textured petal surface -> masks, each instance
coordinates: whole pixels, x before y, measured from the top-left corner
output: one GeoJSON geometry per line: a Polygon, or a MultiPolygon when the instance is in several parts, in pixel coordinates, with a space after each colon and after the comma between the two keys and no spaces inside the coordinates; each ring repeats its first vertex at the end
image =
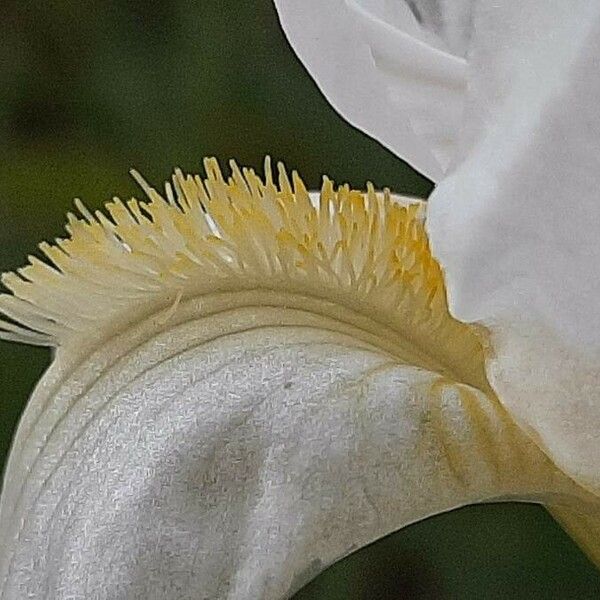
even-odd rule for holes
{"type": "Polygon", "coordinates": [[[439,180],[452,157],[462,114],[465,91],[465,62],[461,54],[466,45],[464,19],[469,16],[468,3],[460,3],[450,11],[432,4],[421,8],[411,3],[379,0],[275,0],[283,27],[293,47],[325,95],[337,111],[354,125],[375,138],[430,178],[439,180]]]}
{"type": "Polygon", "coordinates": [[[493,333],[494,358],[488,363],[490,379],[500,398],[518,420],[567,472],[588,486],[600,491],[600,302],[600,112],[597,101],[600,96],[600,4],[592,1],[499,3],[483,0],[475,5],[468,71],[469,90],[459,165],[435,190],[429,202],[428,229],[434,252],[444,268],[452,313],[461,320],[485,323],[493,333]]]}
{"type": "Polygon", "coordinates": [[[149,320],[111,342],[79,365],[61,353],[34,395],[18,434],[7,475],[2,507],[0,565],[4,599],[38,598],[67,599],[144,598],[278,599],[286,597],[336,559],[408,523],[469,502],[516,497],[590,509],[586,495],[560,474],[546,457],[518,431],[497,402],[466,386],[453,384],[428,371],[403,365],[389,354],[361,340],[332,330],[332,320],[289,309],[231,308],[226,297],[215,298],[208,317],[197,316],[209,307],[203,300],[182,305],[167,326],[149,320]]]}

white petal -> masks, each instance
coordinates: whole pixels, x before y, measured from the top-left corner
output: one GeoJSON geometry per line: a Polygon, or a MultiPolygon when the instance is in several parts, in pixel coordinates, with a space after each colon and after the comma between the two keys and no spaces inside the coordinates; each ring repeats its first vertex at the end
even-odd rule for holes
{"type": "Polygon", "coordinates": [[[600,490],[600,257],[600,70],[600,3],[587,1],[499,3],[483,0],[477,6],[469,55],[469,91],[459,167],[437,187],[429,202],[428,227],[433,250],[445,270],[451,310],[458,319],[486,324],[492,331],[495,356],[489,363],[490,378],[503,404],[569,474],[593,489],[600,490]]]}
{"type": "Polygon", "coordinates": [[[3,599],[40,598],[145,598],[277,599],[287,596],[336,559],[408,523],[466,503],[494,498],[545,499],[550,491],[554,502],[577,503],[584,509],[588,498],[557,472],[548,459],[514,427],[497,403],[475,390],[443,382],[433,373],[398,363],[389,354],[351,336],[331,331],[325,319],[298,311],[271,308],[223,309],[223,302],[215,302],[206,318],[196,316],[203,300],[180,307],[171,326],[162,329],[155,318],[116,338],[79,366],[61,353],[30,403],[18,433],[7,475],[1,510],[0,568],[4,583],[3,599]]]}
{"type": "MultiPolygon", "coordinates": [[[[465,42],[463,24],[467,9],[451,11],[457,23],[454,27],[443,29],[441,37],[435,34],[434,19],[421,26],[407,3],[377,0],[275,0],[283,27],[293,47],[333,107],[352,124],[373,137],[433,180],[440,178],[452,157],[462,114],[465,91],[465,64],[463,57],[450,53],[447,42],[458,50],[465,42]]],[[[421,11],[428,19],[431,14],[421,11]]]]}

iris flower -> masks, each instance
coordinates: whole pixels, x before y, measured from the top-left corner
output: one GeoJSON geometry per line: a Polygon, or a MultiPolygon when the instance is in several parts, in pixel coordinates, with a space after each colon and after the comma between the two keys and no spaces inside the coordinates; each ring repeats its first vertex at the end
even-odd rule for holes
{"type": "Polygon", "coordinates": [[[69,214],[66,238],[39,245],[44,258],[2,278],[10,293],[0,296],[2,338],[55,347],[54,361],[34,392],[18,428],[7,467],[0,507],[0,581],[2,598],[286,598],[335,560],[382,536],[431,515],[475,502],[520,500],[545,504],[595,562],[600,562],[600,303],[599,98],[600,4],[591,1],[547,2],[328,0],[276,0],[280,18],[292,45],[335,109],[437,183],[428,202],[394,196],[388,191],[356,191],[325,179],[320,193],[308,193],[298,175],[266,162],[263,176],[231,164],[229,176],[209,159],[202,178],[177,171],[161,193],[135,174],[148,199],[112,202],[94,215],[78,201],[78,216],[69,214]]]}

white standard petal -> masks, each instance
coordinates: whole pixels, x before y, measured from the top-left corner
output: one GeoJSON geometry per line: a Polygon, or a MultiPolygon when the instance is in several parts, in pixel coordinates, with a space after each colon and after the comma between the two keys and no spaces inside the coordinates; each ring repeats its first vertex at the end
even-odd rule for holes
{"type": "Polygon", "coordinates": [[[600,3],[587,1],[497,3],[483,0],[476,6],[469,57],[469,91],[459,167],[438,186],[429,201],[428,228],[433,249],[446,274],[451,312],[462,321],[484,323],[493,333],[494,356],[487,365],[491,382],[504,405],[566,472],[590,488],[600,490],[600,211],[600,69],[600,3]]]}
{"type": "Polygon", "coordinates": [[[469,31],[464,16],[470,14],[461,1],[459,9],[432,11],[432,5],[426,10],[406,2],[391,3],[380,0],[275,0],[283,28],[293,47],[324,94],[338,112],[352,124],[373,137],[433,180],[439,180],[452,158],[462,115],[465,92],[465,62],[460,54],[452,54],[450,47],[460,53],[469,31]]]}

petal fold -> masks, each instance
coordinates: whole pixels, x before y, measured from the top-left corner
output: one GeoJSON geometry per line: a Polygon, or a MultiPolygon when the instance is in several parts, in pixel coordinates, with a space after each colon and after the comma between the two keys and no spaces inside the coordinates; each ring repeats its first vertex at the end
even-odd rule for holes
{"type": "MultiPolygon", "coordinates": [[[[283,28],[296,52],[324,94],[336,110],[353,125],[373,137],[433,180],[439,180],[451,160],[462,115],[465,90],[465,62],[463,57],[450,51],[443,37],[438,36],[432,28],[421,25],[407,2],[392,3],[375,0],[275,0],[283,28]]],[[[457,38],[457,34],[449,34],[448,40],[457,38]]]]}

